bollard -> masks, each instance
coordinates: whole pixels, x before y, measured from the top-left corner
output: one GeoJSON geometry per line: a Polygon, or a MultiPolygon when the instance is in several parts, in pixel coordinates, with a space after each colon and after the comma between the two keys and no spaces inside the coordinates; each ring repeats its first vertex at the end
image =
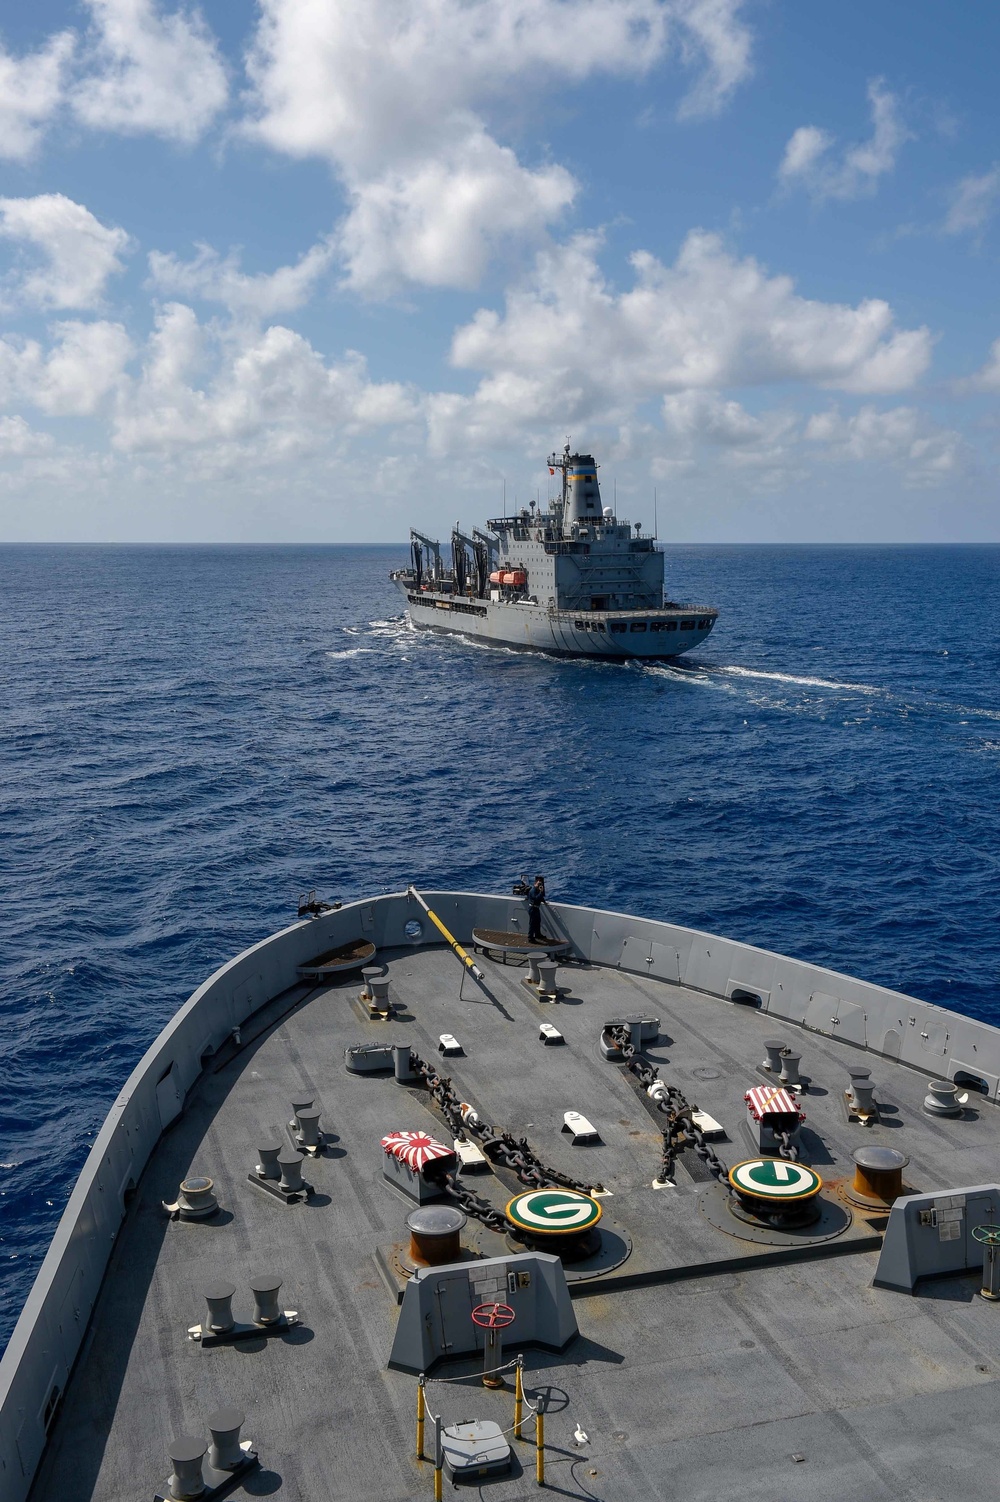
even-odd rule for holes
{"type": "Polygon", "coordinates": [[[293,1131],[297,1130],[298,1124],[297,1120],[299,1111],[310,1110],[314,1104],[314,1100],[311,1096],[310,1098],[296,1098],[292,1103],[292,1118],[288,1124],[290,1129],[293,1131]]]}
{"type": "Polygon", "coordinates": [[[849,1067],[848,1073],[852,1083],[852,1089],[857,1080],[865,1081],[870,1077],[870,1068],[854,1067],[849,1067]]]}
{"type": "Polygon", "coordinates": [[[269,1140],[257,1146],[259,1161],[256,1167],[256,1171],[259,1177],[268,1180],[277,1180],[281,1177],[277,1161],[283,1144],[269,1140]]]}
{"type": "Polygon", "coordinates": [[[391,1002],[388,995],[389,991],[390,981],[388,976],[381,976],[377,978],[373,977],[369,982],[369,988],[371,995],[370,1006],[375,1010],[387,1012],[391,1009],[391,1002]]]}
{"type": "Polygon", "coordinates": [[[874,1093],[876,1086],[868,1079],[857,1078],[852,1081],[852,1096],[851,1105],[857,1114],[865,1116],[872,1115],[875,1110],[874,1093]]]}
{"type": "Polygon", "coordinates": [[[281,1172],[279,1187],[284,1193],[301,1192],[305,1189],[301,1171],[303,1159],[301,1154],[296,1153],[277,1158],[278,1166],[281,1172]]]}
{"type": "Polygon", "coordinates": [[[213,1334],[226,1333],[234,1328],[235,1322],[231,1308],[231,1301],[235,1291],[235,1284],[219,1281],[208,1285],[203,1291],[208,1307],[208,1316],[205,1328],[213,1334]]]}
{"type": "Polygon", "coordinates": [[[208,1447],[207,1442],[202,1438],[189,1435],[181,1435],[171,1442],[169,1454],[173,1470],[168,1483],[171,1498],[181,1502],[200,1497],[205,1489],[202,1471],[202,1462],[208,1447]]]}
{"type": "Polygon", "coordinates": [[[527,953],[528,973],[526,979],[528,984],[537,989],[540,984],[539,963],[547,960],[548,956],[546,952],[531,952],[527,953]]]}
{"type": "Polygon", "coordinates": [[[371,983],[373,979],[378,979],[383,976],[385,970],[380,966],[363,967],[361,971],[364,984],[361,994],[362,999],[369,1001],[372,999],[373,993],[371,989],[371,983]]]}
{"type": "Polygon", "coordinates": [[[765,1040],[764,1046],[766,1051],[766,1056],[762,1063],[761,1067],[765,1070],[776,1075],[781,1074],[782,1064],[781,1052],[785,1046],[783,1040],[765,1040]]]}
{"type": "Polygon", "coordinates": [[[425,1459],[423,1447],[424,1443],[425,1408],[425,1374],[421,1373],[418,1380],[416,1430],[416,1456],[417,1460],[425,1459]]]}
{"type": "Polygon", "coordinates": [[[415,1078],[412,1072],[411,1055],[411,1046],[398,1044],[393,1046],[394,1076],[397,1083],[409,1083],[415,1078]]]}
{"type": "Polygon", "coordinates": [[[298,1127],[298,1134],[304,1147],[311,1148],[319,1147],[321,1136],[319,1126],[321,1111],[314,1109],[298,1110],[296,1116],[298,1127]]]}
{"type": "Polygon", "coordinates": [[[279,1307],[277,1295],[283,1280],[275,1274],[262,1274],[251,1278],[250,1285],[254,1299],[253,1323],[263,1325],[277,1323],[282,1317],[282,1312],[279,1307]]]}
{"type": "Polygon", "coordinates": [[[547,957],[537,962],[538,976],[538,988],[540,996],[553,997],[557,994],[556,976],[558,967],[556,962],[547,957]]]}
{"type": "Polygon", "coordinates": [[[540,1393],[538,1397],[536,1411],[536,1483],[539,1487],[545,1485],[544,1436],[544,1395],[540,1393]]]}
{"type": "Polygon", "coordinates": [[[434,1496],[435,1502],[443,1502],[443,1449],[441,1429],[441,1416],[435,1416],[433,1421],[434,1425],[434,1496]]]}
{"type": "Polygon", "coordinates": [[[208,1177],[192,1177],[184,1180],[179,1187],[178,1202],[181,1214],[190,1217],[203,1217],[213,1214],[218,1208],[218,1202],[214,1194],[214,1182],[208,1177]]]}
{"type": "Polygon", "coordinates": [[[240,1433],[246,1414],[234,1408],[225,1408],[217,1411],[209,1416],[208,1423],[211,1439],[209,1454],[209,1465],[217,1470],[236,1470],[246,1458],[240,1444],[240,1433]]]}
{"type": "Polygon", "coordinates": [[[783,1085],[800,1085],[799,1065],[801,1058],[801,1054],[788,1049],[784,1048],[781,1055],[781,1071],[780,1078],[783,1085]]]}
{"type": "Polygon", "coordinates": [[[518,1355],[515,1373],[515,1399],[513,1432],[516,1439],[520,1440],[522,1436],[523,1394],[523,1356],[518,1355]]]}

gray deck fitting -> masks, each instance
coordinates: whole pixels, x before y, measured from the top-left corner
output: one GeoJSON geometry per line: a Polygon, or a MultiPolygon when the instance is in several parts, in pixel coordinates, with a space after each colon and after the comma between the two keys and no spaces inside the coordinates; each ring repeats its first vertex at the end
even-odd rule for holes
{"type": "Polygon", "coordinates": [[[765,1068],[763,1064],[758,1064],[755,1071],[771,1083],[779,1085],[797,1094],[807,1094],[813,1078],[800,1073],[798,1079],[793,1083],[786,1082],[772,1072],[765,1068]]]}
{"type": "MultiPolygon", "coordinates": [[[[239,1465],[231,1470],[217,1470],[206,1462],[203,1464],[202,1473],[205,1488],[199,1495],[198,1502],[206,1502],[210,1499],[224,1496],[239,1480],[260,1464],[258,1454],[250,1449],[239,1465]]],[[[174,1502],[168,1481],[161,1483],[161,1488],[154,1493],[154,1502],[174,1502]]]]}
{"type": "Polygon", "coordinates": [[[301,1323],[297,1311],[285,1309],[277,1320],[264,1324],[249,1323],[237,1321],[229,1331],[209,1332],[200,1324],[189,1327],[187,1334],[190,1340],[199,1342],[203,1348],[235,1343],[261,1337],[268,1338],[284,1334],[301,1323]]]}
{"type": "Polygon", "coordinates": [[[280,1188],[280,1184],[272,1180],[268,1180],[252,1171],[248,1176],[248,1181],[271,1196],[280,1200],[287,1205],[308,1199],[314,1192],[314,1187],[303,1179],[302,1189],[284,1191],[280,1188]]]}
{"type": "Polygon", "coordinates": [[[316,1145],[305,1145],[289,1124],[286,1123],[285,1130],[293,1149],[297,1152],[307,1154],[314,1159],[323,1155],[327,1146],[331,1145],[332,1140],[331,1136],[321,1130],[318,1134],[319,1140],[316,1145]]]}
{"type": "Polygon", "coordinates": [[[872,1099],[872,1110],[867,1119],[861,1117],[851,1104],[849,1095],[845,1092],[841,1092],[840,1097],[844,1119],[848,1125],[859,1125],[865,1128],[883,1124],[877,1101],[872,1099]]]}

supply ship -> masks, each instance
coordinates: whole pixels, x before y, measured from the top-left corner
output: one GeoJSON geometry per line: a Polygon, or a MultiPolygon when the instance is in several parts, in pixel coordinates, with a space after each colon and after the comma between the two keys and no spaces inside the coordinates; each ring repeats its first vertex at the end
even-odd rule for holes
{"type": "Polygon", "coordinates": [[[549,902],[533,943],[522,888],[498,895],[411,887],[344,905],[301,900],[296,922],[221,965],[176,1013],[121,1087],[80,1175],[0,1366],[0,1502],[123,1502],[274,1495],[295,1502],[440,1502],[446,1483],[498,1502],[520,1502],[545,1490],[584,1502],[711,1502],[730,1495],[758,1502],[984,1502],[996,1493],[1000,1364],[1000,1030],[908,995],[665,919],[549,902]]]}
{"type": "Polygon", "coordinates": [[[441,543],[411,529],[411,566],[390,575],[405,599],[414,626],[462,634],[494,644],[570,656],[654,659],[676,657],[699,645],[710,634],[719,612],[710,606],[675,603],[664,599],[664,557],[654,538],[603,505],[594,456],[571,452],[568,443],[562,453],[549,456],[549,470],[561,475],[561,492],[543,511],[534,503],[513,515],[492,519],[469,535],[456,528],[452,531],[450,563],[443,555],[441,543]]]}

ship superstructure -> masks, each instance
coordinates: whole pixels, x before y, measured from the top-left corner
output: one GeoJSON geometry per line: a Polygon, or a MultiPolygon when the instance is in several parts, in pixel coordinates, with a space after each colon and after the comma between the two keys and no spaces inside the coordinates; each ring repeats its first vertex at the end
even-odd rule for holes
{"type": "Polygon", "coordinates": [[[405,597],[413,624],[477,637],[502,645],[531,648],[566,655],[651,658],[674,657],[690,650],[709,636],[718,612],[705,605],[681,604],[664,599],[664,556],[653,537],[603,504],[595,459],[591,454],[571,453],[569,445],[548,459],[550,474],[561,473],[561,492],[543,509],[535,503],[487,522],[487,530],[452,530],[450,560],[444,556],[440,542],[411,529],[411,566],[390,576],[405,597]]]}

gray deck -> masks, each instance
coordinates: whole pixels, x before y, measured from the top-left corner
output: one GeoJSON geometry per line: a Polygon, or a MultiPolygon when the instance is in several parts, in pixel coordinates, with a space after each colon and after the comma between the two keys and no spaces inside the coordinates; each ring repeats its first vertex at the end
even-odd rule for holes
{"type": "MultiPolygon", "coordinates": [[[[348,1076],[343,1048],[380,1034],[351,1007],[359,982],[354,976],[307,999],[217,1073],[209,1072],[153,1157],[123,1226],[93,1323],[32,1498],[116,1502],[151,1496],[167,1473],[167,1445],[174,1432],[202,1432],[206,1414],[229,1402],[244,1409],[264,1466],[231,1495],[278,1494],[296,1502],[431,1496],[431,1469],[413,1460],[415,1380],[386,1368],[397,1311],[372,1255],[402,1238],[407,1201],[382,1181],[379,1137],[395,1128],[440,1127],[418,1098],[386,1076],[348,1076]],[[310,1204],[282,1207],[246,1182],[260,1135],[279,1132],[303,1084],[324,1109],[324,1127],[339,1137],[332,1154],[306,1167],[318,1193],[310,1204]],[[280,1339],[202,1350],[184,1334],[204,1314],[201,1285],[221,1275],[237,1284],[234,1312],[249,1311],[248,1278],[272,1269],[283,1275],[282,1304],[300,1310],[304,1327],[280,1339]],[[169,1223],[160,1206],[189,1171],[214,1178],[225,1213],[213,1224],[169,1223]]],[[[1000,1367],[1000,1309],[977,1299],[972,1275],[930,1284],[915,1298],[872,1288],[874,1251],[778,1267],[758,1267],[576,1299],[581,1336],[562,1356],[527,1352],[527,1385],[548,1390],[548,1484],[566,1496],[593,1499],[837,1498],[839,1502],[993,1496],[1000,1450],[995,1383],[1000,1367]],[[572,1439],[578,1422],[590,1437],[582,1450],[572,1439]]],[[[784,1036],[802,1045],[811,1161],[826,1180],[849,1176],[853,1147],[880,1141],[911,1153],[907,1183],[928,1190],[996,1180],[1000,1151],[1000,1111],[986,1103],[959,1121],[931,1121],[920,1112],[925,1078],[900,1065],[869,1057],[880,1100],[898,1108],[873,1130],[847,1125],[838,1100],[857,1051],[719,1000],[611,970],[571,966],[559,972],[571,993],[557,1006],[542,1006],[521,987],[519,967],[485,964],[494,1006],[466,982],[466,1000],[458,1002],[459,965],[447,951],[427,949],[389,958],[393,990],[412,1020],[389,1024],[387,1034],[435,1060],[438,1033],[454,1031],[468,1055],[446,1061],[460,1093],[497,1124],[525,1134],[545,1162],[613,1189],[604,1214],[633,1237],[636,1249],[621,1274],[749,1255],[753,1246],[715,1232],[697,1207],[704,1186],[679,1173],[677,1189],[653,1191],[660,1135],[628,1080],[597,1051],[600,1024],[611,1016],[649,1010],[661,1018],[661,1040],[647,1051],[665,1078],[727,1126],[731,1140],[717,1146],[727,1165],[750,1155],[739,1131],[766,1037],[784,1036]],[[603,1146],[573,1148],[558,1129],[569,1108],[583,1111],[601,1131],[603,1146]],[[565,1048],[539,1045],[538,1021],[554,1021],[566,1038],[565,1048]]],[[[429,1401],[451,1421],[479,1416],[511,1424],[511,1394],[486,1392],[471,1378],[468,1384],[429,1385],[429,1401]]],[[[537,1496],[529,1445],[513,1475],[482,1487],[499,1502],[537,1496]]]]}

